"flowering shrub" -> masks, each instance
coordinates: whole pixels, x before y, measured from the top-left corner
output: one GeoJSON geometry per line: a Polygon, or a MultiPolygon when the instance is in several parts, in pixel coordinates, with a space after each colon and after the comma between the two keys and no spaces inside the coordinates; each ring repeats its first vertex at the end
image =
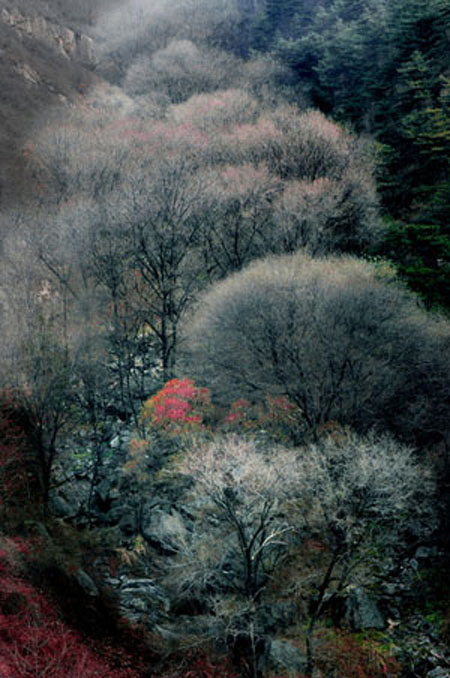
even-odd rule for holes
{"type": "Polygon", "coordinates": [[[0,546],[0,675],[10,678],[126,678],[138,678],[139,673],[130,666],[130,658],[123,653],[121,658],[116,653],[110,653],[111,662],[107,661],[95,653],[85,642],[80,635],[66,626],[58,617],[56,610],[45,597],[20,576],[20,562],[21,554],[27,553],[27,544],[16,539],[2,539],[0,546]],[[112,663],[119,664],[121,668],[112,668],[112,663]]]}
{"type": "Polygon", "coordinates": [[[224,419],[224,423],[231,429],[238,428],[244,428],[253,429],[257,423],[254,414],[253,406],[250,401],[244,398],[240,398],[231,404],[230,411],[224,419]]]}
{"type": "Polygon", "coordinates": [[[246,399],[241,398],[233,402],[227,415],[224,419],[224,424],[229,431],[253,431],[264,430],[278,439],[284,440],[293,437],[301,427],[302,419],[300,410],[284,396],[274,397],[266,396],[265,402],[255,404],[246,399]]]}
{"type": "Polygon", "coordinates": [[[212,93],[203,93],[193,96],[181,104],[172,107],[171,116],[177,124],[189,123],[202,130],[218,132],[226,129],[235,124],[249,124],[254,120],[257,114],[257,101],[244,90],[237,89],[218,90],[212,93]]]}
{"type": "Polygon", "coordinates": [[[170,380],[160,391],[145,402],[142,410],[141,417],[144,424],[174,434],[180,434],[202,430],[204,426],[204,419],[211,407],[209,389],[195,386],[194,381],[188,378],[170,380]]]}
{"type": "Polygon", "coordinates": [[[214,144],[217,157],[232,163],[250,162],[255,163],[267,162],[271,160],[274,148],[280,143],[281,135],[273,121],[264,117],[260,117],[255,123],[240,123],[236,125],[230,130],[218,136],[214,144]]]}
{"type": "MultiPolygon", "coordinates": [[[[161,390],[144,403],[141,413],[141,420],[144,427],[153,433],[169,434],[173,436],[213,429],[229,432],[245,432],[253,433],[263,431],[279,441],[296,440],[303,425],[303,418],[300,410],[284,396],[272,397],[268,395],[262,403],[254,403],[244,398],[240,398],[231,404],[229,411],[224,415],[220,408],[215,409],[211,401],[209,389],[196,386],[194,381],[189,378],[169,380],[161,390]]],[[[131,441],[129,451],[130,459],[126,469],[136,471],[149,449],[149,441],[135,438],[131,441]]],[[[144,464],[143,472],[147,472],[144,464]]]]}

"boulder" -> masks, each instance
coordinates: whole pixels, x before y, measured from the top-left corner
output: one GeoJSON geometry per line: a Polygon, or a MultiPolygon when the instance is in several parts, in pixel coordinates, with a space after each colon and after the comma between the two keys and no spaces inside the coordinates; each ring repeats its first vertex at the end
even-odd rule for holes
{"type": "Polygon", "coordinates": [[[77,582],[81,588],[88,596],[95,597],[99,595],[98,589],[96,585],[90,576],[83,570],[79,569],[74,576],[77,582]]]}
{"type": "Polygon", "coordinates": [[[158,623],[166,619],[170,606],[170,602],[167,596],[161,588],[155,585],[152,580],[143,578],[136,578],[134,579],[123,576],[121,579],[121,584],[118,590],[120,613],[132,623],[143,623],[152,628],[158,623]]]}
{"type": "Polygon", "coordinates": [[[376,629],[383,629],[385,626],[385,621],[375,601],[369,597],[364,589],[360,587],[356,587],[350,591],[345,603],[346,612],[345,618],[355,630],[376,629]]]}
{"type": "Polygon", "coordinates": [[[306,664],[306,658],[302,651],[290,642],[284,641],[272,640],[269,644],[267,660],[269,668],[279,671],[290,672],[288,673],[297,674],[305,670],[306,664]]]}
{"type": "Polygon", "coordinates": [[[297,607],[296,603],[290,602],[281,602],[268,605],[262,605],[258,612],[258,622],[260,627],[264,629],[265,632],[270,634],[277,633],[293,624],[297,615],[297,607]]]}
{"type": "Polygon", "coordinates": [[[76,515],[78,510],[78,506],[70,503],[64,497],[60,495],[52,495],[49,500],[49,510],[51,514],[59,518],[70,518],[76,515]]]}
{"type": "Polygon", "coordinates": [[[123,513],[120,519],[119,524],[120,529],[124,535],[129,536],[134,535],[138,533],[138,522],[136,512],[133,507],[126,505],[123,508],[123,513]]]}
{"type": "Polygon", "coordinates": [[[417,548],[413,558],[417,561],[423,560],[427,560],[435,558],[440,554],[436,546],[430,547],[421,546],[417,548]]]}
{"type": "Polygon", "coordinates": [[[120,438],[118,434],[117,434],[111,439],[110,444],[110,448],[112,448],[114,450],[118,449],[120,446],[120,438]]]}
{"type": "Polygon", "coordinates": [[[450,668],[437,667],[430,671],[426,674],[426,678],[450,678],[450,668]]]}
{"type": "Polygon", "coordinates": [[[162,510],[155,510],[149,515],[144,517],[142,528],[142,534],[145,540],[149,542],[156,549],[163,554],[174,554],[178,549],[179,545],[185,541],[187,534],[187,529],[184,521],[179,512],[172,508],[170,513],[162,510]]]}

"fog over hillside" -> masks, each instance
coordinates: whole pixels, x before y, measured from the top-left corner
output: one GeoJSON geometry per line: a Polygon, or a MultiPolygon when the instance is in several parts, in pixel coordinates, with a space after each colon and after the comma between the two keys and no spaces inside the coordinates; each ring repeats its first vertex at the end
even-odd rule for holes
{"type": "Polygon", "coordinates": [[[199,46],[240,50],[240,27],[243,19],[232,0],[215,0],[211,2],[174,2],[169,0],[158,2],[96,2],[92,0],[80,0],[76,2],[42,2],[38,0],[25,0],[14,3],[2,0],[0,7],[0,27],[2,67],[2,100],[0,108],[0,128],[3,140],[0,160],[4,202],[17,191],[23,180],[24,146],[35,133],[42,120],[46,121],[48,109],[60,109],[63,116],[65,110],[82,105],[83,99],[90,90],[105,87],[104,81],[121,86],[154,55],[160,72],[174,67],[178,55],[166,66],[164,53],[159,57],[158,52],[167,48],[177,51],[176,42],[188,40],[199,46]]]}

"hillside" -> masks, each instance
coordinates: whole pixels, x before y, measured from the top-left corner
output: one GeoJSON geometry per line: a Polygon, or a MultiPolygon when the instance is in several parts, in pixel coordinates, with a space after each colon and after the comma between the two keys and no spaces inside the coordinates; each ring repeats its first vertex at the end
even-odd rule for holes
{"type": "Polygon", "coordinates": [[[35,124],[53,108],[70,105],[78,100],[84,87],[89,86],[94,59],[92,42],[89,38],[66,26],[58,23],[57,12],[44,11],[46,3],[15,3],[2,2],[0,7],[1,79],[2,97],[0,107],[1,152],[0,169],[3,203],[21,194],[24,152],[24,144],[29,141],[29,135],[35,124]]]}
{"type": "Polygon", "coordinates": [[[105,7],[112,8],[115,3],[98,0],[89,0],[70,3],[65,2],[34,0],[14,1],[2,0],[0,4],[0,25],[1,85],[3,93],[0,104],[0,132],[1,136],[0,179],[3,205],[20,198],[28,191],[24,179],[24,166],[26,162],[26,145],[31,143],[34,131],[46,117],[66,108],[80,105],[92,85],[103,80],[94,74],[97,62],[95,41],[91,34],[96,20],[105,7]]]}
{"type": "Polygon", "coordinates": [[[0,116],[2,134],[0,236],[0,674],[8,678],[315,678],[443,678],[450,672],[449,508],[450,504],[450,362],[448,192],[447,30],[449,17],[444,1],[388,0],[157,0],[0,2],[0,25],[3,89],[0,116]]]}

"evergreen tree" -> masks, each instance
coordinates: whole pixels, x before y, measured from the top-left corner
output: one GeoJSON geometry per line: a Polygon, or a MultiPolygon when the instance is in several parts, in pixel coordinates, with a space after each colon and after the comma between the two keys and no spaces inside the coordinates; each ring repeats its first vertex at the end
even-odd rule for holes
{"type": "Polygon", "coordinates": [[[300,7],[293,22],[277,33],[284,5],[269,3],[267,20],[272,29],[272,50],[295,72],[304,91],[310,96],[312,103],[341,121],[353,124],[357,130],[371,134],[378,142],[380,153],[379,187],[384,210],[398,221],[388,231],[388,238],[382,250],[398,262],[400,271],[412,287],[423,295],[429,305],[437,303],[446,305],[447,288],[443,279],[447,273],[450,201],[450,94],[449,66],[450,5],[447,0],[352,0],[333,0],[315,5],[302,2],[302,10],[308,9],[307,22],[302,23],[300,7]]]}
{"type": "Polygon", "coordinates": [[[265,51],[272,48],[276,40],[288,37],[295,33],[303,33],[311,21],[317,4],[314,0],[266,0],[264,10],[260,15],[255,23],[253,30],[253,42],[252,46],[257,49],[265,51]]]}
{"type": "Polygon", "coordinates": [[[394,222],[389,230],[384,247],[385,254],[396,262],[398,272],[405,280],[411,288],[421,296],[428,308],[438,306],[450,309],[450,237],[439,224],[426,225],[420,224],[403,224],[394,222]]]}

